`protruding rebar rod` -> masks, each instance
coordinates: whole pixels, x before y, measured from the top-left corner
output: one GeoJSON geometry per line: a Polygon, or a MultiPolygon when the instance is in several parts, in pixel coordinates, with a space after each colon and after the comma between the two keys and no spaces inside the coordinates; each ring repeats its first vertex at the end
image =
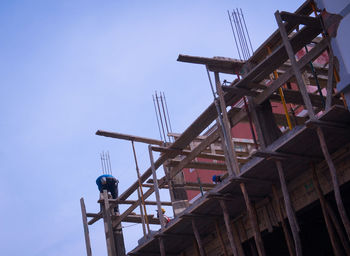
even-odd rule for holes
{"type": "Polygon", "coordinates": [[[163,141],[162,135],[161,131],[160,126],[158,115],[155,101],[153,94],[152,97],[154,105],[155,112],[157,121],[158,129],[159,129],[160,139],[161,140],[163,141]]]}
{"type": "Polygon", "coordinates": [[[168,107],[166,99],[164,92],[163,93],[164,101],[167,115],[168,119],[169,126],[170,130],[171,133],[172,131],[171,120],[170,119],[168,107]]]}
{"type": "Polygon", "coordinates": [[[156,91],[156,96],[155,96],[156,98],[157,106],[159,114],[161,126],[163,134],[164,140],[165,141],[167,141],[166,136],[166,134],[164,128],[163,120],[160,108],[159,99],[158,94],[157,96],[157,92],[156,91]]]}
{"type": "Polygon", "coordinates": [[[228,10],[227,13],[228,11],[228,16],[229,18],[232,31],[234,38],[234,39],[236,46],[238,54],[240,59],[242,60],[241,53],[240,55],[240,50],[238,46],[236,37],[233,26],[230,12],[228,10]]]}
{"type": "Polygon", "coordinates": [[[253,55],[254,52],[251,41],[248,29],[247,28],[247,27],[244,16],[242,10],[243,9],[240,9],[244,24],[245,28],[247,34],[251,49],[253,55]]]}

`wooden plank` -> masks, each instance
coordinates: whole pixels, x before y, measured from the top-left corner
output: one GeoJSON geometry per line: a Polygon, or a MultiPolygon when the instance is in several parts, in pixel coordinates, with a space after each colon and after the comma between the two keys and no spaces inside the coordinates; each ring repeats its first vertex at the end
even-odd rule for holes
{"type": "Polygon", "coordinates": [[[190,63],[207,65],[209,70],[212,71],[227,73],[231,74],[235,74],[239,73],[243,66],[245,62],[240,60],[230,58],[218,57],[211,58],[192,56],[179,54],[177,61],[190,63]]]}
{"type": "Polygon", "coordinates": [[[81,207],[82,217],[84,232],[85,241],[86,249],[87,256],[91,256],[92,255],[91,246],[90,238],[89,233],[86,210],[84,200],[82,197],[80,200],[81,207]]]}
{"type": "MultiPolygon", "coordinates": [[[[126,200],[122,201],[118,201],[118,204],[133,204],[137,201],[135,200],[126,200]]],[[[157,202],[155,201],[145,201],[145,204],[148,205],[157,205],[157,202]]],[[[165,206],[172,206],[172,202],[166,202],[162,201],[161,204],[165,206]]],[[[111,204],[111,205],[116,204],[117,200],[116,202],[115,199],[109,199],[109,200],[111,204]]]]}
{"type": "Polygon", "coordinates": [[[127,134],[118,133],[114,132],[110,132],[101,130],[96,131],[96,135],[102,136],[119,139],[132,141],[144,143],[149,144],[153,144],[161,146],[165,143],[164,142],[159,140],[143,137],[136,136],[127,134]]]}

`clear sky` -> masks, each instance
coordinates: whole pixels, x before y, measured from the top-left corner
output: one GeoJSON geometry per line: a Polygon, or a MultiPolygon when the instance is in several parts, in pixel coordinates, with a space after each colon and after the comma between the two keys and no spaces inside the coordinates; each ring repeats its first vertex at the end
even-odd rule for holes
{"type": "MultiPolygon", "coordinates": [[[[85,250],[79,200],[84,196],[88,212],[98,212],[98,191],[94,180],[102,173],[98,154],[104,150],[109,150],[111,156],[113,173],[120,181],[120,191],[124,191],[136,178],[130,143],[94,135],[97,129],[101,129],[155,138],[159,138],[151,95],[155,90],[164,91],[167,97],[174,132],[181,132],[213,101],[204,66],[176,62],[179,53],[206,57],[223,56],[238,58],[234,45],[226,10],[238,7],[243,9],[255,50],[277,27],[273,14],[277,10],[295,11],[302,1],[252,1],[222,0],[218,1],[182,0],[165,1],[77,0],[27,0],[1,0],[0,5],[0,127],[1,131],[0,166],[1,170],[0,189],[0,255],[20,256],[85,255],[85,250]]],[[[97,222],[90,230],[94,255],[106,255],[105,243],[102,222],[97,222]]],[[[142,234],[140,225],[125,228],[124,233],[127,252],[135,247],[142,234]]],[[[136,145],[142,173],[149,165],[148,153],[143,145],[136,145]]],[[[163,192],[162,199],[166,200],[167,194],[163,192]]],[[[154,208],[148,211],[154,214],[154,208]]]]}

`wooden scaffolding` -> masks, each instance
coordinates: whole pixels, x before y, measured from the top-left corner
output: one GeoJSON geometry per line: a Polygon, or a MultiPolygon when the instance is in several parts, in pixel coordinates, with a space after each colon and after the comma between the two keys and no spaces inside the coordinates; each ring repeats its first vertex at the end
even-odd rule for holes
{"type": "Polygon", "coordinates": [[[306,1],[295,13],[279,12],[274,13],[279,28],[259,47],[248,61],[244,62],[228,58],[209,58],[179,55],[178,61],[205,65],[213,75],[217,98],[182,134],[172,134],[176,140],[172,143],[165,143],[158,140],[98,130],[97,135],[149,144],[150,167],[141,174],[138,169],[138,179],[116,199],[101,198],[101,212],[94,214],[86,212],[82,201],[82,207],[88,255],[91,255],[87,227],[100,219],[105,221],[108,256],[116,255],[109,232],[125,221],[142,223],[145,239],[127,255],[186,255],[214,255],[204,246],[209,234],[216,234],[222,255],[244,255],[242,243],[253,237],[252,249],[260,256],[266,255],[261,232],[265,230],[272,231],[274,227],[281,226],[290,255],[302,255],[302,245],[300,239],[300,228],[296,215],[296,211],[319,199],[332,246],[335,255],[349,254],[350,225],[340,191],[340,185],[350,180],[349,170],[340,178],[336,167],[349,156],[350,130],[350,113],[334,89],[338,80],[335,62],[330,43],[332,39],[326,35],[320,15],[311,16],[315,9],[312,1],[306,1]],[[159,189],[169,189],[170,193],[177,187],[193,190],[199,188],[197,183],[174,184],[173,180],[185,168],[195,168],[226,171],[223,181],[217,184],[202,184],[205,193],[191,205],[186,204],[167,225],[163,222],[161,205],[175,205],[177,200],[171,195],[172,202],[160,202],[159,189]],[[231,129],[238,124],[251,122],[251,130],[258,136],[253,140],[240,140],[231,137],[231,129]],[[291,195],[291,191],[297,191],[298,183],[312,181],[316,194],[303,201],[297,202],[299,196],[291,195]],[[300,111],[296,114],[287,111],[285,115],[271,111],[271,102],[293,105],[293,111],[300,111]],[[220,79],[220,74],[238,74],[241,78],[225,86],[220,79]],[[110,216],[110,209],[117,204],[131,204],[128,208],[118,216],[110,216]],[[337,208],[336,215],[323,194],[334,191],[337,208]],[[147,214],[146,205],[157,205],[160,215],[159,219],[147,214]],[[316,65],[313,61],[326,52],[330,62],[325,66],[316,65]],[[146,229],[147,224],[159,224],[161,228],[156,233],[146,229]],[[310,47],[298,61],[294,55],[306,47],[310,47]],[[165,177],[157,178],[157,170],[161,167],[165,168],[165,177]],[[138,200],[127,200],[134,192],[138,192],[138,200]],[[155,202],[146,201],[154,192],[157,198],[155,202]],[[159,159],[153,159],[153,152],[161,152],[159,159]],[[218,161],[201,162],[196,157],[218,161]],[[201,135],[204,130],[212,125],[208,133],[201,135]],[[321,177],[325,172],[329,177],[329,181],[321,177]],[[140,215],[132,214],[140,206],[140,215]],[[318,89],[310,84],[318,84],[318,89]],[[281,126],[286,128],[281,132],[281,126]]]}

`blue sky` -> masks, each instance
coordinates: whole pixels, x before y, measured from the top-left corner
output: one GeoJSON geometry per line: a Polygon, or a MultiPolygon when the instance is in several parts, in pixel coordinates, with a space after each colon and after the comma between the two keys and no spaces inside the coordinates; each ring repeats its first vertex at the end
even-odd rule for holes
{"type": "MultiPolygon", "coordinates": [[[[0,215],[0,250],[2,255],[84,255],[85,251],[79,201],[80,197],[84,196],[88,212],[98,212],[98,193],[95,183],[96,177],[101,174],[99,156],[104,149],[110,151],[113,173],[120,181],[120,191],[124,191],[136,178],[130,143],[96,136],[94,131],[101,129],[155,138],[159,138],[151,95],[155,90],[166,92],[173,130],[180,133],[199,115],[212,100],[209,86],[204,67],[175,61],[179,53],[210,57],[217,56],[238,57],[234,45],[226,10],[238,7],[243,9],[255,50],[277,27],[273,14],[277,10],[294,11],[303,1],[176,1],[92,1],[88,0],[52,1],[2,1],[0,3],[0,101],[1,157],[0,201],[2,205],[0,215]]],[[[93,255],[106,255],[105,243],[102,222],[90,227],[93,255]]],[[[124,233],[127,251],[133,249],[142,234],[140,226],[126,227],[124,233]]],[[[145,145],[137,144],[136,147],[142,172],[150,165],[145,145]]],[[[162,199],[167,200],[167,193],[163,192],[162,199]]]]}

